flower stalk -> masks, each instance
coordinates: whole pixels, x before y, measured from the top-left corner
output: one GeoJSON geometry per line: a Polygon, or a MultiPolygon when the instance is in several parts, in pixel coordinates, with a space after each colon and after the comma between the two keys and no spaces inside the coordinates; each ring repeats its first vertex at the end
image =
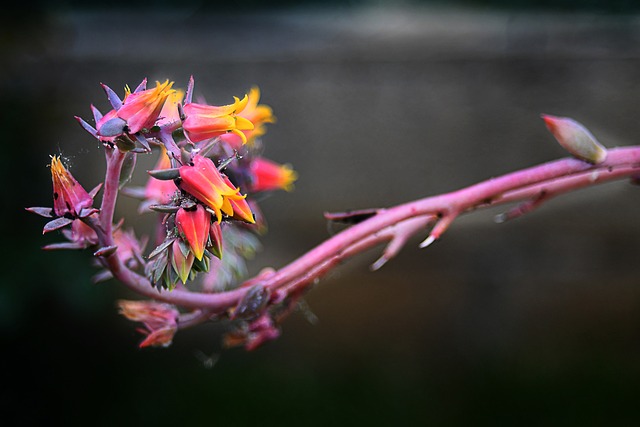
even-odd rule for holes
{"type": "Polygon", "coordinates": [[[102,271],[97,275],[101,280],[113,278],[149,302],[120,302],[121,313],[129,319],[144,323],[142,347],[170,345],[177,331],[211,320],[228,320],[234,326],[223,339],[228,346],[243,345],[248,351],[280,336],[280,324],[301,302],[304,295],[325,275],[346,260],[383,244],[382,255],[370,265],[373,272],[383,267],[402,250],[414,236],[423,239],[418,246],[424,249],[443,237],[459,216],[496,206],[506,206],[506,210],[495,218],[498,223],[524,216],[561,194],[610,181],[628,179],[636,183],[640,174],[640,145],[605,149],[584,126],[568,118],[543,116],[548,129],[572,157],[544,163],[483,181],[452,192],[431,196],[386,208],[325,214],[327,221],[346,224],[346,228],[279,269],[266,268],[253,278],[246,277],[244,263],[259,248],[258,237],[267,229],[257,204],[258,196],[278,190],[291,191],[298,174],[290,167],[261,157],[259,140],[275,120],[270,107],[258,103],[260,92],[256,87],[243,97],[234,97],[235,103],[219,107],[193,103],[193,77],[184,96],[167,81],[147,91],[146,80],[122,100],[111,90],[104,86],[113,109],[104,116],[92,106],[97,128],[76,117],[83,128],[104,144],[106,167],[100,209],[92,207],[99,186],[87,193],[57,159],[53,157],[54,208],[35,207],[26,209],[49,219],[43,231],[61,230],[67,242],[48,245],[47,249],[90,249],[102,271]],[[147,238],[137,239],[132,232],[123,230],[123,221],[115,223],[116,203],[121,193],[142,198],[141,215],[155,215],[154,247],[144,254],[147,238]],[[151,146],[160,146],[160,157],[147,185],[137,188],[126,185],[139,153],[152,151],[151,146]],[[136,143],[143,144],[144,150],[134,148],[136,143]]]}

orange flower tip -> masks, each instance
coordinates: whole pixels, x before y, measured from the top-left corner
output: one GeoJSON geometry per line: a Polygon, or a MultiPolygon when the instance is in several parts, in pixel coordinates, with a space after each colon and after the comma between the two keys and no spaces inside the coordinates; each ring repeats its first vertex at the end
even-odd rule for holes
{"type": "Polygon", "coordinates": [[[216,217],[216,223],[219,224],[221,223],[222,218],[222,214],[220,210],[218,209],[213,209],[207,206],[207,207],[204,208],[212,215],[215,215],[216,217]]]}
{"type": "Polygon", "coordinates": [[[253,130],[255,126],[254,125],[250,120],[241,116],[236,116],[236,129],[241,130],[253,130]]]}
{"type": "Polygon", "coordinates": [[[237,129],[233,129],[229,131],[228,132],[238,136],[241,140],[243,145],[247,143],[247,138],[245,134],[241,131],[237,129]]]}
{"type": "Polygon", "coordinates": [[[245,94],[241,101],[238,97],[234,97],[235,102],[236,106],[236,110],[234,112],[237,114],[243,111],[246,107],[249,101],[249,98],[247,94],[245,94]]]}

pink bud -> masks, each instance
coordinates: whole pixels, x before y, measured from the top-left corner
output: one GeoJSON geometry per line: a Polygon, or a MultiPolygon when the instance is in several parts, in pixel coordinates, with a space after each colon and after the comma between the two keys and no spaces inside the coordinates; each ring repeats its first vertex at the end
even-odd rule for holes
{"type": "Polygon", "coordinates": [[[607,156],[607,152],[605,147],[601,145],[593,135],[582,125],[574,120],[569,118],[552,116],[543,114],[542,117],[547,127],[563,148],[576,157],[585,161],[595,164],[603,163],[607,156]]]}

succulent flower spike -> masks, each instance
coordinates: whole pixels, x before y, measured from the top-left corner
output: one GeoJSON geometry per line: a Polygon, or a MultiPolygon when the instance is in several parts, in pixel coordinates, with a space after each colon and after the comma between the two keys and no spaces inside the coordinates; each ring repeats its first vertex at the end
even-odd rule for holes
{"type": "Polygon", "coordinates": [[[601,163],[606,160],[607,154],[606,148],[598,142],[588,129],[581,124],[571,118],[551,116],[542,114],[542,117],[547,127],[563,148],[576,157],[590,163],[597,164],[601,163]]]}
{"type": "Polygon", "coordinates": [[[250,167],[251,179],[250,191],[255,192],[277,190],[281,189],[288,191],[292,190],[294,181],[297,179],[297,173],[288,165],[282,165],[267,159],[261,157],[257,157],[251,161],[250,167]]]}
{"type": "Polygon", "coordinates": [[[68,216],[84,218],[97,210],[92,208],[93,202],[93,198],[76,180],[64,166],[58,156],[52,156],[50,167],[52,176],[54,205],[53,210],[56,216],[61,217],[66,215],[68,216]]]}
{"type": "Polygon", "coordinates": [[[229,180],[220,172],[211,159],[197,154],[192,158],[192,164],[183,165],[179,168],[180,176],[178,187],[182,190],[194,197],[214,212],[219,223],[222,219],[222,212],[233,218],[234,211],[231,201],[241,200],[245,197],[239,193],[239,189],[233,186],[229,180]]]}
{"type": "Polygon", "coordinates": [[[231,132],[237,135],[241,138],[243,143],[247,142],[246,136],[242,131],[250,130],[254,129],[254,124],[250,121],[240,115],[246,106],[249,100],[248,96],[246,95],[241,99],[234,97],[234,103],[223,106],[213,106],[191,102],[184,105],[183,110],[185,118],[183,122],[183,127],[186,137],[193,143],[212,138],[231,132]]]}
{"type": "Polygon", "coordinates": [[[201,260],[204,254],[204,250],[209,237],[211,222],[211,216],[202,205],[196,204],[194,209],[188,209],[181,208],[176,212],[175,222],[179,233],[186,241],[189,245],[191,251],[197,260],[201,260]]]}

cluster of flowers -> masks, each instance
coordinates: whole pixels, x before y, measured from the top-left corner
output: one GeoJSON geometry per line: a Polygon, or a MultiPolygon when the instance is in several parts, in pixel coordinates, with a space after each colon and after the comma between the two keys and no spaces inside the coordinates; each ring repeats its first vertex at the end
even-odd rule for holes
{"type": "MultiPolygon", "coordinates": [[[[154,237],[154,249],[144,255],[149,238],[137,239],[132,230],[125,230],[122,221],[112,225],[112,219],[99,216],[106,203],[115,203],[116,194],[109,194],[114,200],[107,201],[104,194],[101,207],[93,206],[100,189],[109,185],[106,181],[89,192],[77,182],[58,156],[52,156],[50,167],[53,185],[53,208],[37,207],[26,209],[49,219],[42,233],[60,230],[67,241],[48,245],[44,249],[92,249],[97,256],[117,256],[124,265],[145,275],[154,287],[170,290],[193,281],[200,272],[207,278],[200,283],[206,292],[229,288],[242,272],[242,261],[258,247],[257,237],[267,229],[254,196],[277,190],[290,190],[297,177],[291,167],[262,157],[261,138],[266,131],[266,125],[275,122],[271,107],[259,103],[260,91],[256,86],[229,105],[217,106],[192,101],[194,81],[191,77],[186,91],[173,89],[173,82],[165,81],[148,90],[146,79],[133,91],[126,87],[123,99],[106,85],[102,85],[112,108],[106,115],[91,105],[95,126],[76,116],[82,127],[100,141],[110,156],[125,156],[117,185],[121,193],[141,198],[140,212],[156,212],[158,234],[154,237]],[[157,153],[158,159],[145,186],[130,186],[137,155],[157,153]]],[[[157,336],[149,335],[144,345],[166,344],[166,333],[158,333],[163,328],[149,327],[157,336]]],[[[140,320],[140,303],[121,306],[123,314],[133,320],[140,320]]],[[[112,271],[105,269],[95,277],[101,280],[111,277],[112,271]]],[[[142,312],[150,308],[143,304],[142,312]]]]}

